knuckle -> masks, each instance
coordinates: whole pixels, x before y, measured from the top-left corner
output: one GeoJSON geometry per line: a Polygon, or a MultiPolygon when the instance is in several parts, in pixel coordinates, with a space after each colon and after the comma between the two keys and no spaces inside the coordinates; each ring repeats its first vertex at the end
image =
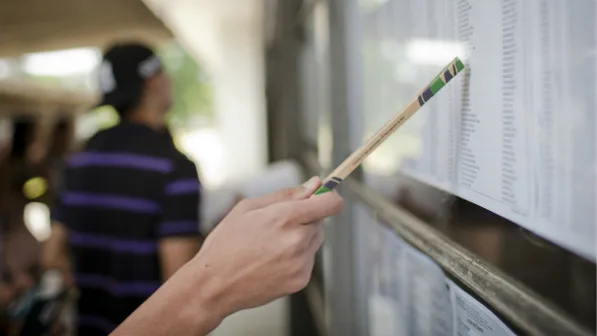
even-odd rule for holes
{"type": "Polygon", "coordinates": [[[342,198],[336,193],[334,193],[332,197],[333,197],[332,202],[332,209],[334,213],[338,213],[342,210],[344,206],[344,202],[342,198]]]}
{"type": "Polygon", "coordinates": [[[302,274],[303,264],[300,258],[293,258],[292,261],[292,265],[288,268],[289,272],[289,274],[294,280],[302,274]]]}
{"type": "Polygon", "coordinates": [[[282,202],[294,199],[297,197],[298,192],[296,188],[285,188],[279,190],[273,194],[273,198],[278,202],[282,202]]]}
{"type": "Polygon", "coordinates": [[[284,207],[280,209],[280,215],[278,216],[280,224],[283,226],[292,225],[294,222],[291,210],[293,210],[286,207],[284,207]]]}
{"type": "Polygon", "coordinates": [[[280,191],[280,195],[285,199],[291,198],[297,194],[297,189],[295,188],[285,188],[280,191]]]}
{"type": "Polygon", "coordinates": [[[301,272],[292,278],[292,279],[289,283],[289,290],[288,288],[289,293],[287,294],[290,294],[298,292],[304,289],[305,289],[309,282],[310,278],[310,272],[301,272]]]}
{"type": "Polygon", "coordinates": [[[299,253],[303,251],[304,249],[306,237],[303,233],[299,231],[298,231],[293,232],[289,237],[289,250],[295,253],[299,253]]]}
{"type": "Polygon", "coordinates": [[[260,210],[255,210],[248,213],[249,216],[251,220],[246,222],[258,223],[267,227],[275,226],[278,220],[278,219],[274,212],[267,209],[258,209],[260,210]]]}
{"type": "Polygon", "coordinates": [[[236,211],[245,212],[251,208],[251,207],[252,202],[250,201],[252,200],[244,198],[246,199],[243,199],[239,202],[238,203],[235,208],[238,210],[236,211]]]}

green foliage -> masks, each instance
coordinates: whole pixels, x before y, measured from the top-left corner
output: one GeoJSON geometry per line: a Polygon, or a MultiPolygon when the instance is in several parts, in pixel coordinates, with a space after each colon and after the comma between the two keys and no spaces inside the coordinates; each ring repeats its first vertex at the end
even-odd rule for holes
{"type": "Polygon", "coordinates": [[[39,76],[27,75],[27,79],[32,80],[33,82],[45,85],[58,86],[62,86],[63,84],[63,79],[59,77],[49,76],[39,76]]]}
{"type": "Polygon", "coordinates": [[[166,70],[171,78],[174,95],[174,104],[168,117],[170,124],[175,127],[180,127],[186,124],[191,120],[197,117],[201,117],[205,119],[212,119],[213,115],[212,104],[212,90],[204,72],[197,63],[185,49],[177,43],[170,43],[164,47],[158,52],[166,70]]]}
{"type": "Polygon", "coordinates": [[[119,123],[120,119],[119,115],[113,107],[109,106],[101,106],[96,108],[89,112],[89,113],[94,115],[95,122],[99,130],[106,129],[114,126],[119,123]]]}

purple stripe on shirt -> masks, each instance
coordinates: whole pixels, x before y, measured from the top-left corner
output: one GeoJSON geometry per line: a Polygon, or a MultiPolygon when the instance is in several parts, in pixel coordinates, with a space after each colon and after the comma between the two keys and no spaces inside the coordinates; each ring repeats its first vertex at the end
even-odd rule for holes
{"type": "Polygon", "coordinates": [[[69,241],[72,245],[95,248],[114,252],[123,253],[151,254],[157,252],[157,243],[153,241],[128,240],[98,235],[85,234],[69,231],[69,241]]]}
{"type": "Polygon", "coordinates": [[[67,166],[70,167],[86,167],[90,166],[105,167],[123,167],[154,171],[162,173],[167,173],[171,172],[173,168],[170,160],[144,155],[129,153],[111,153],[89,152],[83,152],[81,153],[75,154],[68,159],[67,166]]]}
{"type": "Polygon", "coordinates": [[[172,182],[166,185],[165,192],[168,195],[175,195],[186,194],[197,193],[200,189],[200,182],[196,179],[191,178],[187,179],[184,179],[172,182]]]}
{"type": "Polygon", "coordinates": [[[77,285],[82,287],[91,288],[100,288],[105,290],[116,296],[137,296],[148,297],[154,293],[160,286],[160,283],[155,281],[118,281],[109,277],[97,274],[75,274],[75,280],[77,285]]]}
{"type": "Polygon", "coordinates": [[[170,222],[165,222],[160,225],[159,232],[160,235],[181,234],[199,233],[199,226],[198,222],[194,221],[174,221],[170,222]]]}
{"type": "Polygon", "coordinates": [[[146,213],[157,213],[161,211],[161,207],[158,203],[144,199],[125,196],[89,193],[65,192],[62,196],[63,203],[70,206],[87,206],[118,209],[135,212],[146,213]]]}
{"type": "Polygon", "coordinates": [[[80,315],[78,318],[78,323],[80,326],[97,328],[108,334],[116,329],[117,325],[109,320],[103,317],[95,315],[80,315]]]}

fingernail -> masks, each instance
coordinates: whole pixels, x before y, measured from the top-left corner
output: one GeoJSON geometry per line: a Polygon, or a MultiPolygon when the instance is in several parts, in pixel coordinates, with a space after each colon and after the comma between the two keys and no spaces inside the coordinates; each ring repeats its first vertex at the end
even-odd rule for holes
{"type": "Polygon", "coordinates": [[[303,187],[304,188],[308,190],[312,190],[318,187],[319,181],[318,177],[313,177],[310,179],[302,185],[303,187]]]}

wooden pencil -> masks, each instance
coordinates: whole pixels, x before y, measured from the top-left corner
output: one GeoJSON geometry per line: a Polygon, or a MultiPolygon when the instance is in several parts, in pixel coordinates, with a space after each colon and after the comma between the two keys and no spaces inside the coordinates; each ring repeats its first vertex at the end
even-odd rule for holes
{"type": "Polygon", "coordinates": [[[317,195],[332,191],[353,171],[382,143],[405,122],[412,116],[454,77],[466,67],[464,65],[457,56],[421,91],[419,95],[389,121],[363,145],[355,151],[327,177],[323,180],[323,185],[313,194],[317,195]]]}

